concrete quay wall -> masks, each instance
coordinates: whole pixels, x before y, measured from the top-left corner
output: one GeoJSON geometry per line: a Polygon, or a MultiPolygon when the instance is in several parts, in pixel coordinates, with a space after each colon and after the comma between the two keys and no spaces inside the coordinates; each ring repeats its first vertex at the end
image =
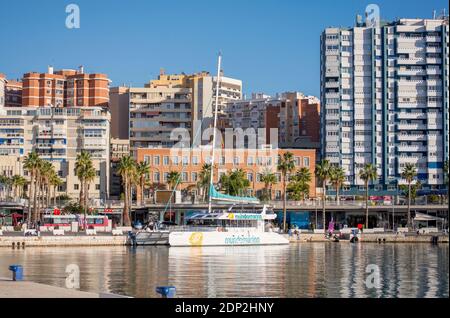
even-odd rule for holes
{"type": "Polygon", "coordinates": [[[43,236],[39,237],[33,236],[29,237],[21,236],[0,236],[0,247],[10,247],[8,248],[15,247],[35,247],[58,246],[64,247],[77,246],[122,246],[128,244],[128,240],[126,235],[121,236],[43,236]]]}

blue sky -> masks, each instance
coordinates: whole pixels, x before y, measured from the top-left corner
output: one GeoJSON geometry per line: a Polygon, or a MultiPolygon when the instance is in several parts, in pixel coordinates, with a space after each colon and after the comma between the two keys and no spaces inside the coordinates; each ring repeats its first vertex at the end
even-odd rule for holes
{"type": "Polygon", "coordinates": [[[319,95],[320,32],[328,26],[353,26],[356,13],[363,14],[367,4],[375,3],[380,6],[382,19],[390,20],[400,17],[414,17],[431,18],[433,9],[440,12],[444,7],[448,13],[448,4],[446,0],[397,1],[319,0],[312,1],[286,0],[141,0],[70,0],[14,1],[0,0],[0,37],[2,41],[0,52],[0,71],[12,79],[21,77],[23,73],[30,71],[45,71],[49,63],[56,68],[74,68],[83,64],[86,71],[107,73],[115,86],[123,84],[140,85],[157,76],[161,67],[169,73],[192,72],[204,70],[214,72],[217,52],[222,50],[225,75],[243,80],[245,93],[262,92],[272,94],[276,92],[295,90],[314,95],[319,95]],[[65,6],[71,3],[79,4],[81,14],[81,28],[69,30],[65,26],[66,15],[65,6]]]}

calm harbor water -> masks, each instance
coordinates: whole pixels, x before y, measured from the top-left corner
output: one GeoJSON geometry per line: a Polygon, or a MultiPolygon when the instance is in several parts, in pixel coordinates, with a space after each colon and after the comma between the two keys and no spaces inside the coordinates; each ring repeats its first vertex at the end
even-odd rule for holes
{"type": "Polygon", "coordinates": [[[25,279],[57,286],[65,286],[65,267],[70,264],[78,264],[81,274],[81,290],[114,293],[137,297],[159,297],[155,292],[155,287],[161,285],[176,285],[177,297],[449,297],[449,245],[434,246],[427,244],[380,244],[312,243],[285,246],[182,248],[154,247],[139,247],[134,249],[129,247],[53,248],[29,248],[24,250],[0,249],[0,277],[9,277],[8,264],[20,264],[24,266],[25,279]],[[365,267],[372,263],[379,267],[381,279],[380,288],[367,288],[366,283],[367,275],[365,267]]]}

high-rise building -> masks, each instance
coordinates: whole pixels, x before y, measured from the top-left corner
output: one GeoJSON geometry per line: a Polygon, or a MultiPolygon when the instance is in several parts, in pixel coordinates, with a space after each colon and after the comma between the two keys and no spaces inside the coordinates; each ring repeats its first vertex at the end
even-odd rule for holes
{"type": "Polygon", "coordinates": [[[256,131],[262,128],[266,130],[266,139],[267,143],[275,143],[282,148],[319,148],[320,136],[320,102],[316,97],[310,96],[306,96],[298,92],[287,92],[273,98],[267,95],[261,94],[252,94],[252,98],[238,101],[230,102],[225,109],[226,116],[222,128],[226,127],[247,129],[252,128],[256,131]],[[276,141],[271,136],[271,129],[277,129],[276,141]]]}
{"type": "MultiPolygon", "coordinates": [[[[135,153],[137,148],[150,148],[171,147],[178,143],[179,138],[189,137],[188,142],[183,144],[187,146],[191,145],[195,137],[200,145],[201,141],[202,131],[212,124],[214,104],[215,78],[207,72],[202,72],[190,75],[184,74],[165,74],[163,69],[157,79],[153,80],[141,87],[122,87],[112,88],[110,95],[112,119],[112,137],[124,139],[129,137],[131,150],[135,153]],[[181,130],[174,130],[178,128],[182,129],[190,135],[186,137],[181,130]],[[197,127],[201,122],[201,131],[197,127]]],[[[228,101],[239,99],[242,95],[242,81],[222,76],[219,100],[219,108],[223,109],[228,101]]]]}
{"type": "Polygon", "coordinates": [[[120,173],[118,173],[118,163],[122,157],[130,155],[130,144],[128,139],[123,139],[111,138],[110,145],[110,198],[113,199],[120,199],[120,196],[123,192],[123,188],[122,179],[120,173]]]}
{"type": "Polygon", "coordinates": [[[0,73],[0,108],[4,106],[5,104],[5,96],[6,82],[7,84],[6,78],[4,74],[0,73]]]}
{"type": "Polygon", "coordinates": [[[21,81],[11,80],[7,80],[5,90],[5,107],[21,107],[22,105],[22,83],[21,81]]]}
{"type": "Polygon", "coordinates": [[[51,106],[58,107],[89,107],[93,106],[108,107],[109,99],[109,83],[110,81],[106,75],[97,73],[89,74],[84,73],[83,66],[76,70],[65,70],[55,71],[51,65],[46,73],[26,73],[23,77],[22,106],[27,107],[51,106]]]}
{"type": "Polygon", "coordinates": [[[59,175],[65,181],[58,189],[58,194],[66,194],[74,198],[78,197],[81,188],[81,184],[75,174],[75,164],[77,155],[83,150],[91,154],[96,174],[95,178],[89,187],[89,198],[107,199],[109,194],[109,156],[110,152],[109,139],[110,115],[109,111],[101,107],[69,107],[65,108],[47,107],[3,107],[0,111],[0,174],[11,176],[16,174],[28,176],[27,172],[23,170],[23,160],[33,149],[42,159],[51,161],[59,175]]]}
{"type": "Polygon", "coordinates": [[[444,184],[443,167],[444,160],[448,158],[448,121],[449,31],[448,16],[434,19],[401,19],[388,23],[362,23],[359,16],[354,28],[328,28],[321,34],[321,98],[322,156],[333,164],[342,166],[346,172],[347,184],[344,188],[344,195],[363,193],[363,183],[358,174],[365,164],[372,163],[377,169],[378,178],[372,188],[374,195],[387,195],[396,193],[397,185],[405,182],[401,177],[401,173],[406,163],[414,164],[418,172],[418,178],[424,187],[435,188],[444,184]]]}
{"type": "Polygon", "coordinates": [[[301,147],[315,148],[319,149],[320,145],[320,103],[319,99],[313,96],[306,96],[298,92],[288,92],[280,94],[282,102],[280,110],[279,146],[284,148],[301,147]]]}

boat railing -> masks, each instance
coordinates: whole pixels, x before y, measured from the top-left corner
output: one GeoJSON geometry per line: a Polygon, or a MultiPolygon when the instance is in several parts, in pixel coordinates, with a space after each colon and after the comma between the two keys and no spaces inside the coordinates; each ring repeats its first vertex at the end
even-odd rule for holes
{"type": "Polygon", "coordinates": [[[169,227],[169,231],[174,232],[210,232],[217,231],[219,227],[215,226],[191,226],[187,225],[185,226],[171,226],[169,227]]]}
{"type": "Polygon", "coordinates": [[[169,231],[172,232],[244,232],[255,229],[251,226],[247,227],[223,227],[215,225],[216,226],[193,226],[188,225],[184,226],[173,226],[169,227],[169,231]]]}

